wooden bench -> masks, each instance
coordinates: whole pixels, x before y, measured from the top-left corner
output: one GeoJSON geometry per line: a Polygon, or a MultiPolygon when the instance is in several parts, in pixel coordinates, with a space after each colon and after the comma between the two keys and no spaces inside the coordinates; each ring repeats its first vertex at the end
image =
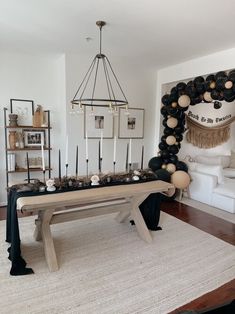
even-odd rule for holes
{"type": "Polygon", "coordinates": [[[141,238],[151,244],[152,238],[139,209],[139,205],[152,193],[160,192],[170,196],[174,195],[175,189],[173,185],[162,181],[151,181],[137,184],[133,184],[113,186],[98,188],[87,189],[62,193],[42,195],[26,197],[22,197],[17,200],[17,209],[24,211],[33,211],[38,213],[38,217],[35,221],[36,226],[34,236],[37,241],[43,240],[44,250],[47,263],[50,271],[55,271],[59,269],[50,226],[52,224],[59,223],[106,214],[115,212],[119,212],[116,218],[117,222],[122,222],[130,216],[134,221],[138,232],[141,238]]]}

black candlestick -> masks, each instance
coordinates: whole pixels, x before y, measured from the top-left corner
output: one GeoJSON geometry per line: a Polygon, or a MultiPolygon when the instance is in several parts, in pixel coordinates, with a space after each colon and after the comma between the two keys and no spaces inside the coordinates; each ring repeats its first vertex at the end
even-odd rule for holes
{"type": "Polygon", "coordinates": [[[65,166],[66,168],[66,177],[68,177],[68,164],[67,162],[65,166]]]}
{"type": "Polygon", "coordinates": [[[43,181],[44,185],[46,181],[45,178],[45,170],[43,170],[43,181]]]}
{"type": "Polygon", "coordinates": [[[88,171],[89,161],[90,160],[86,159],[86,176],[88,180],[88,171]]]}
{"type": "Polygon", "coordinates": [[[127,143],[127,147],[126,156],[126,172],[128,172],[128,164],[129,150],[129,143],[127,143]]]}
{"type": "Polygon", "coordinates": [[[98,147],[98,169],[100,174],[101,172],[101,161],[100,152],[101,154],[100,149],[100,142],[99,140],[98,147]]]}
{"type": "Polygon", "coordinates": [[[78,177],[78,144],[76,147],[76,180],[78,177]]]}
{"type": "Polygon", "coordinates": [[[142,150],[141,159],[141,170],[143,170],[143,166],[144,152],[144,146],[142,146],[142,150]]]}
{"type": "Polygon", "coordinates": [[[113,161],[113,172],[115,175],[115,169],[116,163],[117,162],[113,161]]]}
{"type": "Polygon", "coordinates": [[[29,164],[28,151],[26,154],[27,168],[27,175],[28,183],[30,183],[30,177],[29,164]]]}
{"type": "Polygon", "coordinates": [[[61,183],[61,152],[59,148],[59,180],[61,183]]]}
{"type": "Polygon", "coordinates": [[[130,162],[129,164],[129,171],[130,173],[131,169],[132,164],[130,162]]]}

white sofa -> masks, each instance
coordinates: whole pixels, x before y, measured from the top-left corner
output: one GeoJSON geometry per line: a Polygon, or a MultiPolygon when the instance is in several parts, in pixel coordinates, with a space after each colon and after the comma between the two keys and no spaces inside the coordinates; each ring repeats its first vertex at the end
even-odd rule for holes
{"type": "Polygon", "coordinates": [[[234,154],[235,153],[231,152],[231,156],[196,156],[193,161],[187,163],[189,167],[189,173],[192,180],[188,189],[190,198],[198,201],[221,209],[227,211],[231,213],[235,213],[235,168],[231,168],[231,166],[234,167],[234,159],[231,163],[232,158],[234,158],[234,154]]]}
{"type": "Polygon", "coordinates": [[[218,183],[218,177],[215,175],[203,173],[196,171],[189,171],[192,181],[189,186],[189,194],[190,198],[198,201],[221,209],[227,211],[231,213],[235,213],[235,179],[228,178],[224,178],[224,183],[218,183]]]}

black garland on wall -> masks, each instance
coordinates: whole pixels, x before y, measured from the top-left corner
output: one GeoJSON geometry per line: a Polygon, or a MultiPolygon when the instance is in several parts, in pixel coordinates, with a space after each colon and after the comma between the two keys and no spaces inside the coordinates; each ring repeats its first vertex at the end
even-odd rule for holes
{"type": "Polygon", "coordinates": [[[183,187],[189,179],[187,175],[188,169],[187,165],[183,162],[178,160],[177,155],[181,147],[181,143],[183,139],[183,135],[185,131],[185,111],[187,111],[189,106],[193,106],[201,102],[210,103],[214,102],[214,108],[218,110],[221,106],[220,101],[224,101],[231,102],[235,100],[235,70],[231,70],[230,72],[221,71],[215,74],[210,74],[205,78],[201,76],[197,77],[187,83],[181,82],[171,89],[170,94],[165,94],[162,98],[162,104],[161,113],[163,117],[162,125],[165,127],[159,145],[159,152],[157,157],[153,157],[149,162],[149,167],[158,175],[160,179],[167,181],[172,181],[179,188],[183,188],[183,187]],[[183,182],[183,180],[185,184],[179,184],[183,182]]]}

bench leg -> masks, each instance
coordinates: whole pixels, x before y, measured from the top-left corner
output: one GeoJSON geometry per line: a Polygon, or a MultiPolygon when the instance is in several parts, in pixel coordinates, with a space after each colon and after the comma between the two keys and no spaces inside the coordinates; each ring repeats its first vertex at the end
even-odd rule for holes
{"type": "Polygon", "coordinates": [[[52,217],[54,210],[50,209],[43,211],[41,215],[41,234],[43,242],[45,255],[46,259],[49,269],[51,272],[56,271],[59,269],[56,255],[52,236],[50,226],[50,221],[52,217]]]}
{"type": "Polygon", "coordinates": [[[135,223],[137,231],[138,231],[139,235],[142,239],[148,243],[151,243],[152,241],[152,237],[150,232],[146,225],[142,215],[139,209],[139,205],[146,199],[148,195],[145,195],[145,196],[133,198],[132,203],[131,216],[135,223]]]}

